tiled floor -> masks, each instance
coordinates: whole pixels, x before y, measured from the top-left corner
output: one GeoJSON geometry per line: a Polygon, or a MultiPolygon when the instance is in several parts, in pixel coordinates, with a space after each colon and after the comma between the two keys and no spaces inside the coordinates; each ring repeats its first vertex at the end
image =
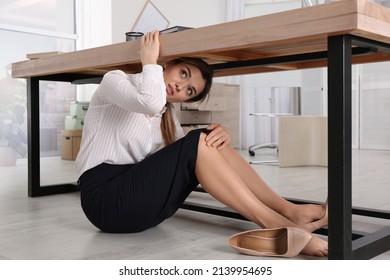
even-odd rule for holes
{"type": "MultiPolygon", "coordinates": [[[[227,245],[228,236],[241,231],[257,227],[249,222],[209,215],[181,209],[174,216],[155,228],[136,234],[107,234],[99,231],[91,225],[82,212],[78,193],[63,194],[34,198],[27,198],[27,169],[25,160],[19,160],[16,167],[0,167],[0,259],[62,259],[76,260],[83,259],[136,259],[143,260],[154,259],[213,260],[242,259],[265,259],[239,254],[227,245]]],[[[390,151],[353,151],[354,177],[353,205],[357,206],[390,210],[390,151]]],[[[322,167],[280,168],[274,165],[252,165],[281,196],[320,201],[324,201],[327,194],[327,169],[322,167]]],[[[56,157],[42,159],[43,182],[50,184],[57,182],[65,182],[74,181],[73,162],[63,161],[56,157]]],[[[354,228],[370,232],[390,225],[390,221],[353,216],[354,228]]],[[[219,204],[206,194],[193,193],[188,200],[207,203],[218,206],[219,204]]],[[[272,151],[265,151],[256,156],[263,158],[273,157],[272,151]]],[[[390,251],[374,258],[377,259],[390,259],[390,251]]],[[[300,255],[293,259],[319,259],[300,255]]],[[[242,151],[243,157],[248,157],[246,151],[242,151]]]]}

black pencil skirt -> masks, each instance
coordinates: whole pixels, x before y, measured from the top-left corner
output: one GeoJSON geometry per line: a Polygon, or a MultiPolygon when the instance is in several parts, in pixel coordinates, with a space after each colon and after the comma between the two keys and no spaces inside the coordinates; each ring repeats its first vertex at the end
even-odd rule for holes
{"type": "Polygon", "coordinates": [[[195,174],[199,137],[203,129],[191,131],[183,138],[153,154],[139,163],[124,165],[101,164],[85,172],[79,179],[79,184],[82,208],[86,216],[96,227],[105,232],[116,233],[129,233],[142,231],[157,225],[174,214],[191,192],[199,183],[195,174]]]}

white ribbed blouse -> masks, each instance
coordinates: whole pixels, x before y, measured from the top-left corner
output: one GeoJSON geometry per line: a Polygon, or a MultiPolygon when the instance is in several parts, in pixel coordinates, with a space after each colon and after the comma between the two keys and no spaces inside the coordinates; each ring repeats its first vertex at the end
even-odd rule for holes
{"type": "MultiPolygon", "coordinates": [[[[166,96],[166,89],[163,77],[163,68],[159,65],[144,65],[141,73],[129,75],[119,70],[111,71],[104,75],[101,83],[92,97],[85,119],[80,149],[76,161],[76,169],[79,178],[86,171],[102,163],[117,164],[129,164],[139,162],[158,150],[163,141],[160,127],[161,115],[165,112],[166,96]]],[[[176,116],[174,115],[178,139],[185,135],[176,116]]]]}

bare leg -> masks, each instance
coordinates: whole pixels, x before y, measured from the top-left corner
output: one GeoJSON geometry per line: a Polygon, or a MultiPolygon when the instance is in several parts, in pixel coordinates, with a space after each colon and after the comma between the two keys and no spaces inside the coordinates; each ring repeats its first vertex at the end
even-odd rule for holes
{"type": "MultiPolygon", "coordinates": [[[[214,148],[206,145],[204,140],[205,135],[201,133],[198,149],[198,156],[195,170],[199,181],[204,189],[211,195],[221,202],[233,209],[261,227],[265,228],[284,227],[288,226],[295,227],[302,227],[270,208],[257,198],[255,194],[251,191],[232,166],[225,159],[221,152],[214,148]]],[[[303,252],[308,255],[327,256],[327,242],[313,235],[313,238],[305,248],[303,252]]]]}
{"type": "Polygon", "coordinates": [[[228,147],[220,151],[224,158],[229,163],[244,182],[249,189],[254,193],[256,197],[266,205],[275,211],[286,217],[295,223],[304,227],[311,232],[315,231],[319,228],[327,225],[327,220],[321,220],[321,223],[312,223],[315,221],[319,220],[325,216],[325,206],[321,205],[308,204],[302,205],[297,205],[286,200],[281,197],[272,190],[242,156],[237,153],[233,148],[228,147]]]}

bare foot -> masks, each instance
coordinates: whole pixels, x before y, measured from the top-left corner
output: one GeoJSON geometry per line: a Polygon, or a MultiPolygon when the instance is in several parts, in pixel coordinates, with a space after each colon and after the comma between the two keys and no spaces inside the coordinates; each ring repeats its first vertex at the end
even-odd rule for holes
{"type": "Polygon", "coordinates": [[[314,235],[313,234],[312,238],[306,246],[302,251],[301,253],[305,255],[321,257],[325,257],[328,256],[328,245],[327,241],[324,240],[314,235]]]}
{"type": "Polygon", "coordinates": [[[305,228],[310,232],[312,232],[322,227],[327,225],[328,220],[327,215],[327,204],[322,205],[308,204],[304,204],[302,205],[296,205],[296,209],[290,218],[293,222],[305,228]]]}
{"type": "Polygon", "coordinates": [[[319,219],[309,223],[303,225],[305,228],[311,232],[313,232],[316,230],[328,225],[328,203],[327,199],[324,205],[322,205],[325,213],[323,214],[322,218],[319,219]]]}

